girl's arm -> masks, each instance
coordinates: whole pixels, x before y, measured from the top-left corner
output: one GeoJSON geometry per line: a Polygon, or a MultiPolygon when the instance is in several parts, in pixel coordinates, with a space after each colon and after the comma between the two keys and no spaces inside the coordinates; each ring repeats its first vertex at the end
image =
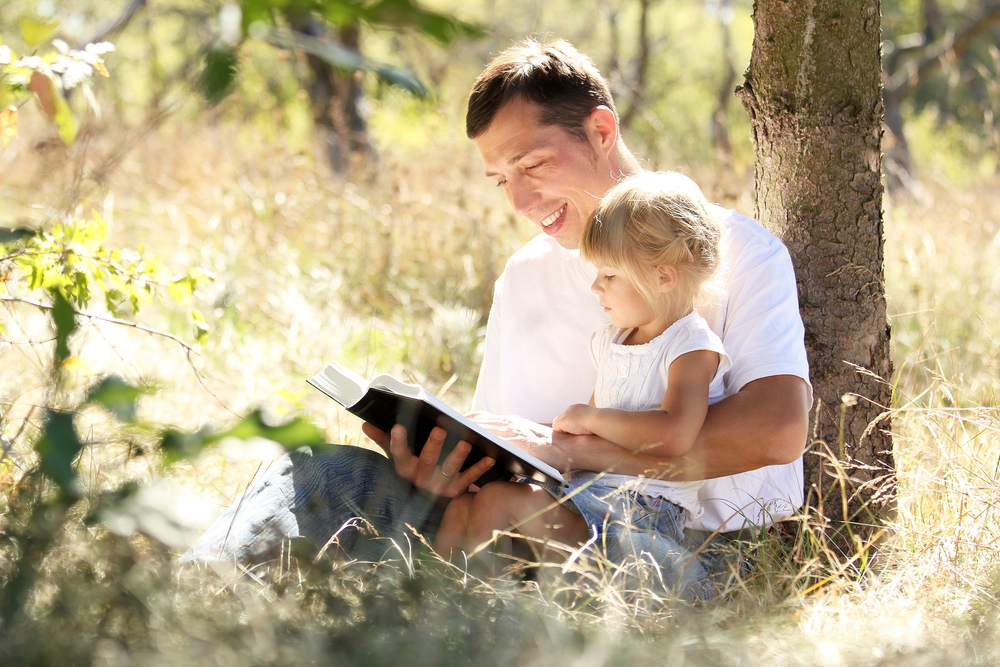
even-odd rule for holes
{"type": "Polygon", "coordinates": [[[704,422],[708,406],[709,386],[719,366],[719,353],[699,349],[682,355],[672,362],[668,370],[668,384],[660,409],[636,412],[609,408],[596,408],[591,405],[573,405],[553,421],[553,429],[579,435],[593,434],[631,450],[653,455],[674,457],[683,456],[692,446],[704,422]]]}

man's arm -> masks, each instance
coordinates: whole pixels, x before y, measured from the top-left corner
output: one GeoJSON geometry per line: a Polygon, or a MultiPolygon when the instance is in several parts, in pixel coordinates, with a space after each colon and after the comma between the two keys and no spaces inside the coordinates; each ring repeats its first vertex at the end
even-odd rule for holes
{"type": "MultiPolygon", "coordinates": [[[[703,428],[687,454],[678,458],[661,457],[630,450],[593,435],[576,436],[553,431],[549,428],[514,416],[472,415],[477,422],[561,471],[575,469],[633,475],[643,474],[681,481],[709,479],[792,462],[803,453],[808,428],[809,390],[802,378],[782,375],[762,378],[747,384],[737,393],[709,407],[703,428]]],[[[445,460],[439,460],[445,433],[435,428],[418,458],[407,449],[405,430],[397,425],[390,436],[365,423],[362,429],[390,455],[400,476],[429,493],[451,498],[461,494],[493,464],[493,459],[485,458],[461,474],[457,475],[472,447],[462,441],[445,460]]]]}
{"type": "Polygon", "coordinates": [[[740,473],[771,465],[790,463],[801,455],[805,446],[808,427],[809,388],[801,378],[789,374],[762,378],[747,384],[737,393],[709,407],[704,425],[694,444],[685,456],[676,458],[662,457],[629,450],[595,436],[576,436],[556,432],[548,436],[544,431],[513,424],[504,429],[496,421],[483,424],[560,470],[576,469],[634,475],[643,474],[681,481],[700,480],[740,473]]]}
{"type": "Polygon", "coordinates": [[[762,378],[749,383],[735,394],[711,406],[704,425],[689,455],[696,457],[703,475],[692,479],[706,479],[735,474],[767,466],[791,463],[802,455],[806,446],[811,395],[809,387],[802,378],[792,375],[779,375],[762,378]]]}

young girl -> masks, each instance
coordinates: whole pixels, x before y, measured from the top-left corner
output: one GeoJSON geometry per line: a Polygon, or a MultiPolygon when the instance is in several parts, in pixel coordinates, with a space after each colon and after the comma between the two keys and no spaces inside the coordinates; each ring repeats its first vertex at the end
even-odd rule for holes
{"type": "MultiPolygon", "coordinates": [[[[647,173],[625,179],[605,196],[586,225],[581,242],[581,255],[599,269],[592,287],[612,322],[594,335],[592,349],[598,372],[597,385],[589,405],[572,405],[554,420],[552,429],[578,435],[594,434],[635,453],[620,464],[622,470],[639,471],[646,457],[682,457],[688,452],[703,424],[709,404],[723,398],[723,376],[731,364],[719,338],[693,308],[702,285],[718,269],[720,230],[701,191],[691,180],[677,173],[647,173]]],[[[683,571],[689,560],[680,558],[684,523],[700,515],[697,492],[702,482],[679,482],[657,478],[670,474],[662,469],[640,476],[573,471],[564,489],[535,483],[495,482],[449,503],[434,545],[441,554],[457,549],[468,552],[493,539],[495,531],[511,531],[539,542],[549,540],[572,546],[593,539],[612,561],[648,552],[675,585],[698,579],[700,572],[683,571]]],[[[508,537],[499,548],[510,550],[508,537]]]]}

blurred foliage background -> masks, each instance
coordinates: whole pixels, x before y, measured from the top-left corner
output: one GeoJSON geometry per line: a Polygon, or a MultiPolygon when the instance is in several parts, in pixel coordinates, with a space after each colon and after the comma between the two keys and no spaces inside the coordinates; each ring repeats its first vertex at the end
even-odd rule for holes
{"type": "Polygon", "coordinates": [[[314,421],[329,441],[365,444],[355,421],[303,383],[330,359],[417,380],[462,408],[471,400],[494,282],[509,255],[536,231],[509,210],[464,133],[464,97],[490,56],[528,35],[564,37],[589,54],[612,83],[628,144],[649,168],[684,170],[716,201],[752,214],[753,155],[746,115],[732,94],[750,55],[753,3],[740,0],[374,0],[246,0],[230,3],[189,0],[9,0],[0,4],[0,66],[7,48],[18,57],[108,40],[116,47],[102,56],[110,77],[95,76],[63,97],[75,120],[73,142],[27,88],[0,101],[17,108],[16,133],[0,151],[0,244],[6,244],[0,317],[0,646],[23,664],[278,664],[336,659],[375,664],[402,656],[421,665],[475,658],[494,664],[530,664],[595,655],[607,663],[667,657],[680,664],[896,664],[920,658],[924,664],[980,664],[995,657],[1000,433],[996,413],[1000,375],[1000,198],[997,194],[1000,145],[1000,4],[985,0],[883,0],[887,289],[892,322],[899,513],[873,568],[866,554],[835,554],[804,542],[765,541],[753,577],[697,615],[654,596],[631,598],[608,586],[519,588],[509,582],[480,582],[433,562],[397,569],[280,558],[248,573],[172,572],[170,553],[227,506],[282,449],[265,438],[223,439],[228,431],[278,437],[266,423],[299,415],[314,421]],[[86,278],[35,285],[20,239],[30,235],[56,262],[97,262],[86,278]],[[58,459],[73,470],[72,498],[38,472],[56,426],[73,444],[58,459]],[[61,325],[44,307],[82,279],[94,295],[61,325]],[[160,456],[166,442],[222,442],[202,456],[160,456]],[[223,430],[249,414],[254,428],[223,430]],[[209,422],[223,429],[184,439],[209,422]],[[519,632],[531,639],[513,647],[504,639],[519,632]],[[859,625],[881,629],[859,638],[859,625]]]}

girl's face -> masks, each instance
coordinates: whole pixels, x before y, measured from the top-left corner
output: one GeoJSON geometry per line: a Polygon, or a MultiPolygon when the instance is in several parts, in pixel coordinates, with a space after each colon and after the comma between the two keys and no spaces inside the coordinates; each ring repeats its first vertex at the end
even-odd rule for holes
{"type": "Polygon", "coordinates": [[[629,337],[628,343],[640,344],[653,339],[666,329],[666,319],[649,305],[635,286],[617,267],[598,267],[597,277],[590,288],[599,297],[601,305],[615,326],[622,329],[632,328],[637,330],[629,337]]]}

